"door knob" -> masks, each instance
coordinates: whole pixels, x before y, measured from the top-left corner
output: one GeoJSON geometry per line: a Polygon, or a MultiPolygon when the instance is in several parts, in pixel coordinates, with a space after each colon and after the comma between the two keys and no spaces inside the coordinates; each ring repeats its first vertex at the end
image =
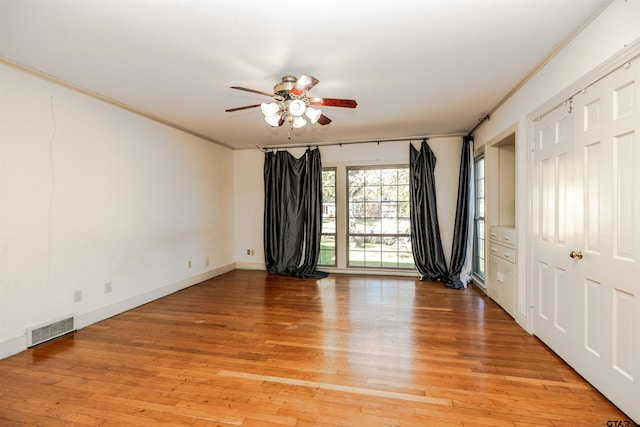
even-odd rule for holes
{"type": "Polygon", "coordinates": [[[571,258],[576,259],[582,259],[583,257],[583,253],[580,251],[571,251],[570,256],[571,258]]]}

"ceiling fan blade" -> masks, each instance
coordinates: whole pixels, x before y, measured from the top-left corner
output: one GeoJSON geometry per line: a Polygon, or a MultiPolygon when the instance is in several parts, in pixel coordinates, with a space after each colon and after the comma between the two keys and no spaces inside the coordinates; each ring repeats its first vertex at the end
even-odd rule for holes
{"type": "Polygon", "coordinates": [[[326,116],[322,114],[321,114],[317,121],[320,125],[328,125],[332,120],[326,116]]]}
{"type": "Polygon", "coordinates": [[[357,105],[357,101],[348,99],[324,98],[308,98],[310,105],[317,105],[337,107],[351,108],[355,108],[357,105]]]}
{"type": "Polygon", "coordinates": [[[231,112],[243,110],[252,108],[259,107],[262,105],[260,104],[253,104],[255,105],[250,105],[246,106],[233,108],[229,109],[226,109],[225,112],[231,112]]]}
{"type": "Polygon", "coordinates": [[[231,86],[232,89],[240,90],[253,93],[258,94],[264,95],[269,97],[273,97],[275,95],[264,92],[252,89],[236,86],[231,86]]]}
{"type": "Polygon", "coordinates": [[[294,87],[290,91],[290,93],[297,96],[301,96],[305,92],[309,90],[315,86],[319,82],[316,78],[312,76],[302,75],[297,81],[294,87]]]}

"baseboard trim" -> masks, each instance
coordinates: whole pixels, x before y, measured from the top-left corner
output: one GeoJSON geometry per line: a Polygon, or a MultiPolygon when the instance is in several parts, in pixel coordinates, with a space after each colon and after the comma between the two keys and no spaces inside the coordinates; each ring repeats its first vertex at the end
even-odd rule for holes
{"type": "Polygon", "coordinates": [[[151,291],[119,302],[88,313],[78,315],[76,319],[77,323],[77,329],[83,328],[145,304],[215,277],[235,269],[235,263],[232,263],[174,283],[155,289],[151,291]]]}
{"type": "Polygon", "coordinates": [[[264,263],[255,263],[237,262],[236,264],[236,268],[242,270],[266,270],[266,267],[264,263]]]}
{"type": "Polygon", "coordinates": [[[4,359],[19,353],[27,349],[27,339],[26,335],[22,335],[24,336],[17,337],[7,340],[0,342],[0,360],[4,359]]]}
{"type": "MultiPolygon", "coordinates": [[[[81,329],[137,307],[153,301],[202,282],[218,276],[236,269],[236,263],[232,263],[180,281],[163,286],[159,288],[104,307],[94,311],[76,315],[76,329],[81,329]]],[[[4,359],[27,350],[27,338],[25,334],[24,335],[0,342],[0,360],[4,359]]]]}

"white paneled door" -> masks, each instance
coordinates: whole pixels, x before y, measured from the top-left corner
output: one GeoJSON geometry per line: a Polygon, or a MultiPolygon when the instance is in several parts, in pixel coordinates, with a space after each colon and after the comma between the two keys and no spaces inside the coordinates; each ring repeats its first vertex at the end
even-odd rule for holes
{"type": "Polygon", "coordinates": [[[568,363],[573,361],[573,322],[575,308],[573,292],[573,263],[568,254],[576,246],[573,228],[574,222],[570,215],[575,204],[573,159],[574,155],[573,124],[568,105],[564,105],[551,112],[535,123],[534,128],[533,213],[534,262],[532,268],[535,293],[534,298],[534,318],[535,334],[540,338],[568,363]]]}
{"type": "Polygon", "coordinates": [[[640,60],[633,65],[615,72],[575,98],[576,125],[576,171],[579,177],[577,189],[583,198],[577,219],[582,226],[576,236],[584,257],[575,261],[578,319],[575,361],[575,369],[638,422],[640,419],[640,165],[640,60]]]}
{"type": "Polygon", "coordinates": [[[571,115],[563,106],[534,124],[533,189],[534,248],[533,252],[534,332],[591,383],[636,422],[640,421],[640,281],[640,61],[617,70],[574,97],[571,115]]]}

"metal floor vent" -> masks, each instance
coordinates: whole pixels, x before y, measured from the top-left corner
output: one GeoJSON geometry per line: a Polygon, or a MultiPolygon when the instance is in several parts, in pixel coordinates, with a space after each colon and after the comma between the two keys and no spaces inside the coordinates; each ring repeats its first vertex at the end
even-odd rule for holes
{"type": "Polygon", "coordinates": [[[75,316],[71,315],[71,316],[54,321],[41,326],[27,329],[27,333],[28,347],[32,347],[73,331],[75,330],[75,316]]]}

